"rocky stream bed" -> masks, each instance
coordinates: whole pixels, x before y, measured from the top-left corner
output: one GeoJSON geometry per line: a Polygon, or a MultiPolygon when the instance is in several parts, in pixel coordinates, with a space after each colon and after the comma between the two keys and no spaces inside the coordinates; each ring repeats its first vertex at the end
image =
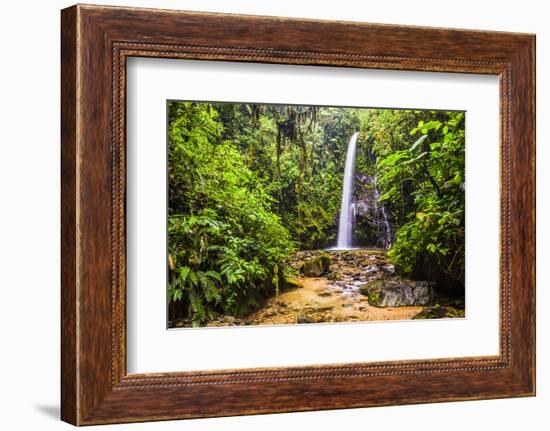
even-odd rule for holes
{"type": "MultiPolygon", "coordinates": [[[[296,276],[291,279],[291,287],[268,299],[258,311],[246,317],[222,316],[206,325],[209,326],[258,325],[271,324],[349,322],[368,321],[464,317],[464,301],[442,297],[435,290],[433,284],[426,281],[415,281],[397,275],[393,266],[388,260],[385,251],[374,249],[358,249],[356,250],[304,251],[297,253],[290,263],[296,276]]],[[[176,327],[187,326],[184,322],[176,322],[176,327]]]]}

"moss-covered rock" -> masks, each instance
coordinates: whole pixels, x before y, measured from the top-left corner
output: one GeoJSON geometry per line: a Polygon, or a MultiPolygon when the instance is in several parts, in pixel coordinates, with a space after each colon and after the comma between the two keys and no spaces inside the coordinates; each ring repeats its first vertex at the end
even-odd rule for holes
{"type": "Polygon", "coordinates": [[[297,280],[293,278],[285,278],[284,283],[284,290],[287,290],[299,288],[303,288],[303,285],[297,280]]]}
{"type": "Polygon", "coordinates": [[[366,284],[360,287],[359,290],[360,293],[366,296],[368,296],[372,293],[373,293],[377,291],[384,286],[384,280],[380,279],[376,279],[370,281],[366,284]]]}
{"type": "Polygon", "coordinates": [[[300,324],[307,324],[314,323],[314,320],[310,317],[304,314],[297,316],[297,323],[300,324]]]}
{"type": "Polygon", "coordinates": [[[329,271],[330,263],[330,258],[326,252],[305,261],[300,265],[299,269],[302,274],[306,276],[317,277],[324,275],[329,271]]]}
{"type": "Polygon", "coordinates": [[[436,305],[436,306],[425,309],[412,318],[415,319],[430,319],[453,318],[460,318],[465,317],[465,313],[464,309],[460,309],[450,306],[444,306],[436,305]]]}
{"type": "Polygon", "coordinates": [[[361,287],[359,291],[364,295],[368,296],[369,304],[378,307],[387,307],[429,305],[433,305],[436,299],[436,295],[431,283],[425,282],[405,282],[397,280],[385,279],[379,279],[372,281],[361,287]]]}
{"type": "Polygon", "coordinates": [[[381,289],[371,289],[371,290],[368,296],[369,304],[375,306],[380,306],[382,301],[381,289]]]}

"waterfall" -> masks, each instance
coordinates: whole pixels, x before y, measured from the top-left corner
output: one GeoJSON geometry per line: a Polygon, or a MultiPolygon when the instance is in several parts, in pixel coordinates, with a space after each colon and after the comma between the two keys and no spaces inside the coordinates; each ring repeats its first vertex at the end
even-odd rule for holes
{"type": "Polygon", "coordinates": [[[353,190],[355,174],[355,166],[356,142],[359,134],[358,132],[353,134],[349,141],[347,150],[344,175],[341,206],[337,240],[337,249],[348,249],[352,247],[352,236],[354,215],[353,196],[353,190]]]}

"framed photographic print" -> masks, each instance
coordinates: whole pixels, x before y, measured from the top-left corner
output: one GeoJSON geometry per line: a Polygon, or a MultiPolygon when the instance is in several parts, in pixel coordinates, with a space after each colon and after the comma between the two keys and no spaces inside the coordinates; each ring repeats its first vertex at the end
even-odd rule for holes
{"type": "Polygon", "coordinates": [[[534,35],[188,12],[79,5],[62,10],[62,420],[79,425],[525,396],[535,394],[535,77],[534,35]]]}

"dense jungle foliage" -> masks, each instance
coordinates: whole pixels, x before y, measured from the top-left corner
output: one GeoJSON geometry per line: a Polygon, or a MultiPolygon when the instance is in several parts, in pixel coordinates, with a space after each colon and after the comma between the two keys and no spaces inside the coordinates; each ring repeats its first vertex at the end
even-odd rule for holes
{"type": "MultiPolygon", "coordinates": [[[[257,309],[265,298],[288,286],[286,259],[296,250],[327,248],[335,245],[345,158],[349,138],[355,132],[360,131],[356,161],[356,199],[369,189],[376,188],[376,205],[384,206],[390,222],[392,244],[388,254],[397,270],[410,276],[435,281],[441,289],[460,292],[464,284],[464,112],[450,112],[222,103],[168,102],[168,178],[169,188],[168,233],[169,296],[171,317],[186,317],[197,327],[221,314],[239,316],[257,309]]],[[[379,233],[366,216],[356,222],[357,245],[374,246],[379,233]]]]}

